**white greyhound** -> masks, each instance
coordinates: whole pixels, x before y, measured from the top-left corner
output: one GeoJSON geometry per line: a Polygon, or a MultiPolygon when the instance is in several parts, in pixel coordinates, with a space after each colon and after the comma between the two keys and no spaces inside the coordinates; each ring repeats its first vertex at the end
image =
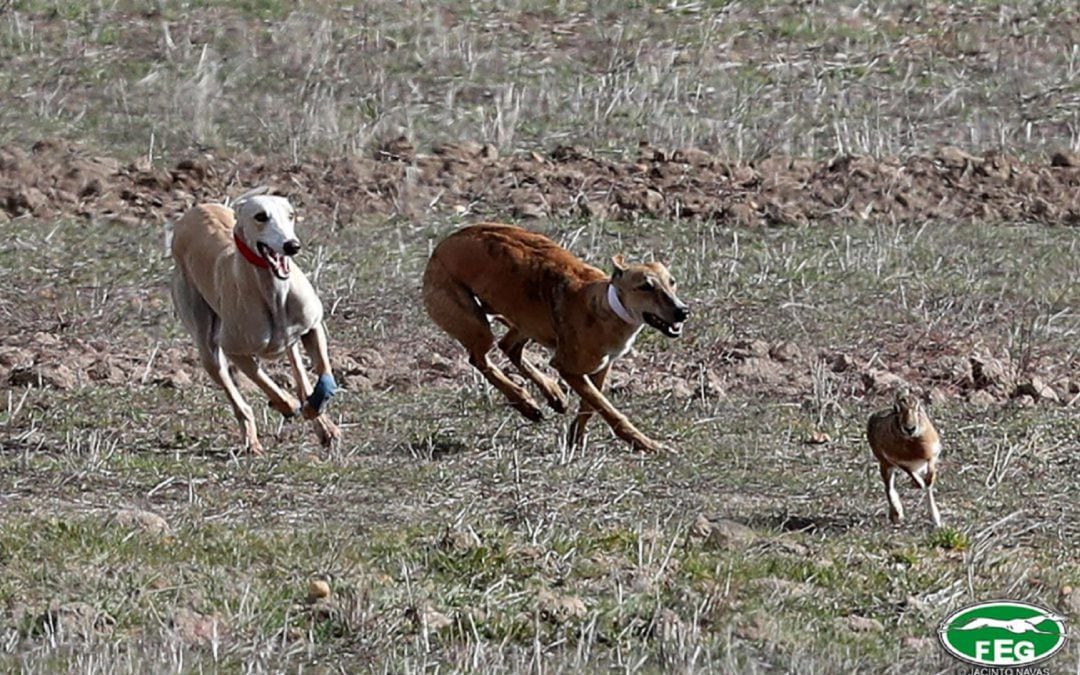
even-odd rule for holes
{"type": "Polygon", "coordinates": [[[336,388],[328,356],[322,304],[304,273],[290,260],[302,247],[294,232],[294,210],[286,198],[266,195],[242,196],[233,209],[217,204],[200,204],[190,210],[175,224],[170,248],[176,265],[171,290],[178,314],[197,345],[201,362],[214,381],[224,389],[239,422],[245,450],[262,455],[251,407],[243,400],[227,366],[231,362],[269,396],[271,407],[288,417],[300,414],[311,421],[322,445],[328,446],[341,435],[322,409],[336,388]],[[279,387],[259,366],[258,358],[275,358],[288,355],[300,400],[279,387]],[[303,343],[319,377],[313,390],[301,361],[299,342],[303,343]]]}

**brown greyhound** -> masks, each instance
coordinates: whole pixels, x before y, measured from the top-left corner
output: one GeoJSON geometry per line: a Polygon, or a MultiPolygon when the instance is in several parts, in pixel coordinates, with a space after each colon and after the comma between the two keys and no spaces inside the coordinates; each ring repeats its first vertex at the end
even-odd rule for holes
{"type": "Polygon", "coordinates": [[[645,323],[669,337],[679,337],[690,310],[675,294],[675,283],[666,267],[660,263],[626,264],[621,256],[614,256],[612,276],[587,264],[545,236],[511,225],[484,223],[457,230],[436,247],[427,265],[423,280],[424,303],[434,322],[465,346],[471,363],[529,420],[541,420],[541,410],[530,394],[491,363],[487,355],[495,341],[489,318],[493,316],[509,328],[497,344],[524,376],[538,386],[551,408],[566,413],[567,400],[557,381],[539,372],[523,353],[528,342],[534,341],[555,352],[550,363],[582,400],[567,439],[572,446],[581,444],[589,418],[597,411],[619,437],[642,451],[656,451],[662,446],[639,431],[601,392],[612,361],[628,351],[645,323]]]}

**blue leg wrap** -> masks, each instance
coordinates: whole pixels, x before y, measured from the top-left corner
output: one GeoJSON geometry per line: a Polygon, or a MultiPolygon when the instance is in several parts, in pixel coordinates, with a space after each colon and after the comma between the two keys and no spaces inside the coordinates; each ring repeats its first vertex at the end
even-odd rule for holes
{"type": "Polygon", "coordinates": [[[324,374],[319,376],[313,392],[308,398],[306,402],[306,407],[312,410],[317,414],[321,413],[328,400],[336,393],[337,386],[333,376],[329,374],[324,374]]]}

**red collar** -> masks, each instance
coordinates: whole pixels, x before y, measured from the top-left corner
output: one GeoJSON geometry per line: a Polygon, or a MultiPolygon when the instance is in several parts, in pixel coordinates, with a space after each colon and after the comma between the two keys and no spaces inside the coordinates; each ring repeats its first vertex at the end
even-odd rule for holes
{"type": "Polygon", "coordinates": [[[268,269],[269,265],[267,261],[246,245],[234,230],[234,239],[237,249],[246,260],[253,265],[260,268],[268,269]]]}

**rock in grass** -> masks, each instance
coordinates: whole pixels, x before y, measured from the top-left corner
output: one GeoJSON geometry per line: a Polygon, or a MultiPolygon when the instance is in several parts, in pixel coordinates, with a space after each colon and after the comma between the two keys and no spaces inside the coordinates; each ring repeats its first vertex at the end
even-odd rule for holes
{"type": "Polygon", "coordinates": [[[972,356],[970,360],[972,368],[972,375],[975,387],[981,389],[992,387],[1004,388],[1011,379],[1008,367],[999,359],[984,354],[972,356]]]}
{"type": "Polygon", "coordinates": [[[1051,158],[1051,166],[1058,167],[1080,167],[1080,153],[1069,151],[1060,151],[1054,153],[1051,158]]]}
{"type": "Polygon", "coordinates": [[[770,357],[776,361],[785,362],[798,361],[802,356],[802,351],[796,343],[789,341],[782,341],[772,347],[769,351],[770,357]]]}
{"type": "Polygon", "coordinates": [[[437,632],[446,629],[453,625],[453,620],[446,615],[430,607],[422,607],[420,608],[411,608],[406,611],[406,615],[413,623],[415,629],[419,631],[424,630],[431,632],[437,632]]]}
{"type": "Polygon", "coordinates": [[[165,534],[171,531],[171,525],[161,516],[151,512],[137,509],[121,509],[113,515],[113,522],[118,526],[135,529],[154,534],[165,534]]]}
{"type": "Polygon", "coordinates": [[[1070,586],[1066,585],[1061,588],[1058,600],[1058,605],[1061,610],[1070,616],[1076,618],[1080,618],[1080,591],[1070,586]]]}
{"type": "Polygon", "coordinates": [[[171,618],[170,624],[177,637],[184,643],[191,646],[201,646],[219,643],[227,639],[229,633],[228,628],[220,614],[206,615],[187,608],[181,607],[176,610],[171,618]]]}
{"type": "Polygon", "coordinates": [[[842,626],[852,632],[860,633],[881,632],[884,630],[884,626],[879,620],[869,617],[864,617],[856,615],[852,615],[843,618],[840,622],[842,626]]]}
{"type": "Polygon", "coordinates": [[[701,513],[689,528],[689,539],[693,542],[702,544],[705,548],[717,550],[726,550],[743,549],[757,540],[757,534],[750,528],[740,523],[731,520],[723,519],[714,521],[701,513]]]}
{"type": "Polygon", "coordinates": [[[871,369],[862,375],[863,384],[869,392],[886,392],[901,388],[907,385],[906,379],[894,373],[885,370],[875,369],[871,369]]]}
{"type": "Polygon", "coordinates": [[[16,387],[28,386],[47,387],[62,390],[74,389],[78,383],[78,379],[73,370],[63,363],[36,363],[32,366],[12,368],[8,377],[10,385],[16,387]]]}
{"type": "Polygon", "coordinates": [[[331,593],[330,584],[326,581],[321,579],[311,580],[308,589],[308,600],[310,604],[330,597],[331,593]]]}
{"type": "Polygon", "coordinates": [[[711,523],[711,528],[705,542],[706,547],[715,550],[742,550],[754,543],[758,538],[756,533],[750,528],[745,525],[731,520],[722,519],[711,523]]]}
{"type": "Polygon", "coordinates": [[[705,514],[700,514],[691,525],[689,529],[689,535],[691,539],[703,540],[707,538],[712,529],[712,522],[705,514]]]}
{"type": "Polygon", "coordinates": [[[937,643],[935,639],[927,636],[905,636],[901,641],[901,646],[906,650],[914,652],[924,652],[930,650],[937,649],[937,643]]]}
{"type": "Polygon", "coordinates": [[[996,397],[991,392],[984,390],[978,390],[971,392],[968,398],[969,402],[978,407],[985,408],[995,405],[997,401],[996,397]]]}
{"type": "Polygon", "coordinates": [[[979,158],[969,154],[954,146],[941,146],[935,154],[935,159],[947,167],[957,169],[962,169],[970,165],[974,165],[982,162],[979,158]]]}
{"type": "Polygon", "coordinates": [[[946,391],[939,387],[933,386],[927,394],[927,399],[931,405],[943,405],[948,402],[949,397],[946,391]]]}
{"type": "Polygon", "coordinates": [[[546,589],[542,589],[538,594],[537,598],[541,615],[548,621],[561,624],[573,620],[583,619],[587,614],[587,609],[584,603],[579,597],[571,595],[557,595],[546,589]]]}
{"type": "Polygon", "coordinates": [[[749,614],[739,617],[736,621],[733,632],[735,636],[743,640],[758,642],[763,642],[772,636],[776,628],[776,623],[770,614],[762,610],[755,610],[749,614]]]}
{"type": "Polygon", "coordinates": [[[475,549],[481,546],[480,540],[477,534],[471,529],[452,529],[448,528],[439,542],[439,548],[447,552],[462,553],[466,553],[475,549]]]}
{"type": "Polygon", "coordinates": [[[775,596],[786,599],[804,597],[811,594],[814,589],[809,583],[790,580],[773,576],[755,579],[750,582],[751,587],[768,596],[775,596]]]}
{"type": "Polygon", "coordinates": [[[1026,395],[1031,397],[1036,401],[1040,401],[1045,400],[1053,402],[1059,402],[1060,398],[1053,388],[1048,385],[1039,377],[1034,375],[1017,386],[1013,393],[1014,397],[1022,396],[1026,395]]]}

